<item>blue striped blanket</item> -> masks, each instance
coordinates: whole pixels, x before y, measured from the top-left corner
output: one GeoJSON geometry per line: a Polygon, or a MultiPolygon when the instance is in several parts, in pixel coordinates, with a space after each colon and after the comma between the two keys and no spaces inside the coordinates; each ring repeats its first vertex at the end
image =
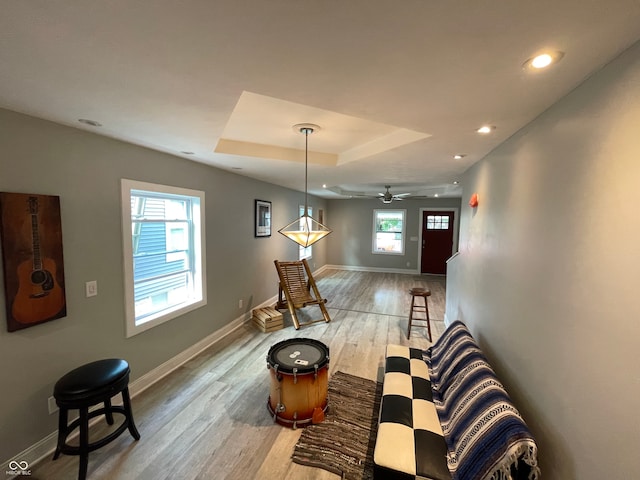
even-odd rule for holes
{"type": "Polygon", "coordinates": [[[452,323],[434,345],[425,352],[424,360],[428,363],[434,402],[447,445],[448,452],[447,464],[454,480],[510,480],[521,477],[524,470],[527,474],[524,478],[535,480],[539,478],[540,472],[537,463],[537,446],[528,428],[464,323],[457,321],[452,323]]]}

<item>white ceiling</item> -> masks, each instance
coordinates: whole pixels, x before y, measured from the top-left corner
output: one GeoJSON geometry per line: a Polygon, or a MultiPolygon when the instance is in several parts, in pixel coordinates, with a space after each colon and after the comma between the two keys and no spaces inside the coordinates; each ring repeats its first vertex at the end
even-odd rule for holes
{"type": "Polygon", "coordinates": [[[469,167],[575,87],[580,82],[640,38],[640,2],[636,0],[539,0],[535,1],[421,0],[205,0],[171,1],[4,0],[0,9],[0,103],[1,107],[137,144],[294,189],[304,189],[304,136],[291,128],[296,123],[316,123],[322,128],[309,137],[309,192],[329,198],[344,198],[334,192],[376,194],[390,184],[392,193],[460,195],[452,184],[469,167]],[[565,52],[563,60],[546,71],[533,73],[521,67],[526,60],[546,48],[565,52]],[[497,127],[490,135],[481,136],[474,131],[484,123],[497,127]],[[103,127],[93,127],[77,122],[81,118],[99,121],[103,127]],[[467,155],[459,161],[452,158],[458,152],[467,155]]]}

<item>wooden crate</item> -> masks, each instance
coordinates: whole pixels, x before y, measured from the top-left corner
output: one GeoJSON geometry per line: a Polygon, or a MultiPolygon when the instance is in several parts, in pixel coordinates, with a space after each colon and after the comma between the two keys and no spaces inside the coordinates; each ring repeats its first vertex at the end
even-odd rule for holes
{"type": "Polygon", "coordinates": [[[263,332],[269,332],[281,329],[283,328],[283,316],[277,309],[270,307],[266,307],[262,308],[253,309],[253,313],[252,322],[263,332]]]}

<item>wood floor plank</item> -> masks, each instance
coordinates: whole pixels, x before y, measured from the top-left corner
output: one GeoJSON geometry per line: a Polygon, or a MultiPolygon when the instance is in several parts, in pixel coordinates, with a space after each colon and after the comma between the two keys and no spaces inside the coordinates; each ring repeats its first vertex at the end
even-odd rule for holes
{"type": "MultiPolygon", "coordinates": [[[[89,455],[89,480],[145,480],[234,479],[335,480],[340,477],[320,469],[298,465],[291,461],[291,455],[302,430],[293,430],[274,424],[267,407],[271,379],[267,367],[267,354],[272,345],[290,338],[312,338],[325,343],[330,349],[329,375],[339,371],[381,381],[385,346],[392,343],[424,349],[430,345],[425,328],[413,328],[410,341],[406,337],[410,298],[408,292],[411,287],[430,288],[429,306],[434,340],[444,331],[445,277],[334,270],[327,270],[316,278],[321,293],[328,301],[327,308],[333,321],[310,324],[295,331],[289,312],[282,311],[285,328],[264,334],[249,322],[198,355],[132,399],[135,420],[142,437],[137,443],[126,433],[108,445],[89,455]]],[[[44,480],[69,480],[77,478],[78,458],[63,455],[56,461],[46,460],[32,466],[32,478],[44,480]]],[[[101,422],[91,429],[92,438],[98,438],[112,428],[101,422]]],[[[302,309],[299,318],[322,318],[318,310],[302,309]]]]}

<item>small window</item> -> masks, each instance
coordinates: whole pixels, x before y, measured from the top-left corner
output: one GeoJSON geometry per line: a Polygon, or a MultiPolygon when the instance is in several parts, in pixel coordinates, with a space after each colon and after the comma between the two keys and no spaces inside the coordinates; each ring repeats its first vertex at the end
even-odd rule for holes
{"type": "Polygon", "coordinates": [[[373,247],[373,253],[382,254],[404,254],[405,220],[406,210],[374,210],[373,247]]]}
{"type": "Polygon", "coordinates": [[[204,192],[139,182],[122,179],[122,205],[125,278],[125,293],[127,338],[206,304],[205,273],[204,210],[204,192]]]}
{"type": "MultiPolygon", "coordinates": [[[[299,260],[308,259],[312,257],[312,246],[305,247],[299,246],[299,260]]],[[[310,229],[314,226],[310,225],[305,226],[303,219],[300,222],[300,230],[306,229],[310,229]]],[[[313,207],[307,206],[307,214],[312,218],[313,211],[313,207]]],[[[301,218],[304,214],[304,206],[300,204],[299,209],[299,214],[301,218]]]]}
{"type": "Polygon", "coordinates": [[[449,221],[450,217],[447,215],[428,215],[427,218],[426,230],[449,230],[449,221]]]}

